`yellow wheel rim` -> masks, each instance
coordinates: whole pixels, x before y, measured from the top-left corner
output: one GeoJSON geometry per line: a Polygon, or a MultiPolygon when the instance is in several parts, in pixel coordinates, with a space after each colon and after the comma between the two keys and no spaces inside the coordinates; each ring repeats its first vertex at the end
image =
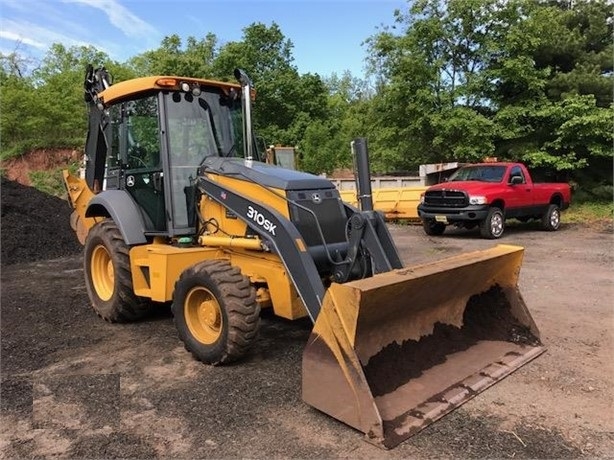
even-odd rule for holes
{"type": "Polygon", "coordinates": [[[103,245],[98,245],[93,249],[91,260],[91,277],[94,289],[99,298],[104,301],[108,301],[112,297],[114,290],[114,283],[115,279],[113,262],[109,253],[103,245]]]}
{"type": "Polygon", "coordinates": [[[218,340],[221,334],[223,325],[223,319],[221,307],[213,294],[207,289],[203,287],[195,287],[187,294],[184,304],[184,312],[187,325],[193,337],[200,342],[206,344],[213,344],[218,340]]]}

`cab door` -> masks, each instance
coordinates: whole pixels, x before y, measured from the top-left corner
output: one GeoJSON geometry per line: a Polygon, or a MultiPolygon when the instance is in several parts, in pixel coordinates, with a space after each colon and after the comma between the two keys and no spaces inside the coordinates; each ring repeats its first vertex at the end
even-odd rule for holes
{"type": "Polygon", "coordinates": [[[161,114],[163,139],[162,143],[165,147],[166,174],[167,198],[166,204],[169,216],[169,224],[168,231],[170,236],[195,235],[197,223],[196,205],[197,195],[196,184],[199,167],[207,156],[220,156],[220,147],[223,143],[221,139],[223,129],[228,127],[220,121],[217,127],[220,132],[215,131],[215,115],[211,107],[215,99],[220,99],[220,95],[204,91],[198,95],[187,92],[174,92],[162,93],[161,104],[161,114]]]}
{"type": "Polygon", "coordinates": [[[118,139],[122,174],[120,180],[120,186],[128,192],[141,209],[146,230],[151,233],[167,232],[167,225],[163,178],[163,169],[160,152],[160,131],[158,117],[158,99],[156,94],[121,104],[121,121],[118,126],[118,139]]]}

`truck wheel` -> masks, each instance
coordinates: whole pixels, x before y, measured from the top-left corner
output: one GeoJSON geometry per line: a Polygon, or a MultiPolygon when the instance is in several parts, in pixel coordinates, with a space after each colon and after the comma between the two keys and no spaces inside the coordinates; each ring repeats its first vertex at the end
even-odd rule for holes
{"type": "Polygon", "coordinates": [[[84,254],[84,265],[86,288],[93,308],[100,317],[111,322],[128,322],[142,318],[149,312],[151,304],[148,299],[135,295],[133,291],[132,279],[129,256],[129,248],[125,243],[119,230],[112,220],[107,219],[95,225],[88,233],[85,241],[84,254]]]}
{"type": "Polygon", "coordinates": [[[502,210],[496,207],[491,207],[485,219],[480,224],[480,233],[483,238],[491,239],[495,239],[499,238],[503,235],[505,227],[505,221],[504,216],[502,210]]]}
{"type": "Polygon", "coordinates": [[[423,227],[426,234],[430,236],[438,236],[443,234],[445,230],[446,226],[444,223],[438,222],[432,220],[428,220],[424,219],[423,222],[423,227]]]}
{"type": "Polygon", "coordinates": [[[541,222],[541,229],[548,231],[555,231],[559,229],[560,225],[560,209],[558,205],[554,204],[550,204],[546,212],[542,217],[541,222]]]}
{"type": "Polygon", "coordinates": [[[202,362],[215,365],[235,361],[246,353],[256,337],[259,325],[260,308],[256,300],[256,294],[247,277],[241,274],[239,268],[231,266],[229,262],[224,260],[208,260],[194,265],[183,272],[175,285],[172,308],[174,316],[174,320],[180,339],[184,342],[186,349],[202,362]]]}

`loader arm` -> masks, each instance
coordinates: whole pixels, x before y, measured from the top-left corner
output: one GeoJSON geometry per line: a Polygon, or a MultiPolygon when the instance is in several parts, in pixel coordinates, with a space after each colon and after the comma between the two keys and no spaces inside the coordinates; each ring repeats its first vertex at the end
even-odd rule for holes
{"type": "Polygon", "coordinates": [[[345,203],[346,211],[349,217],[349,226],[350,230],[348,252],[346,259],[339,263],[334,274],[335,282],[342,283],[349,281],[358,258],[358,253],[365,250],[371,265],[369,274],[373,275],[390,271],[394,269],[404,268],[382,214],[376,211],[360,211],[345,203]]]}

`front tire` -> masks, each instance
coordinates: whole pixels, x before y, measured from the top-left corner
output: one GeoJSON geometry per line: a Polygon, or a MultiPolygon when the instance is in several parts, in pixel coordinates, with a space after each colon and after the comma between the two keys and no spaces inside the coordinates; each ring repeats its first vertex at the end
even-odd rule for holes
{"type": "Polygon", "coordinates": [[[112,220],[107,219],[95,225],[88,233],[85,241],[84,254],[84,265],[86,288],[93,308],[100,317],[110,322],[126,322],[138,320],[146,315],[150,309],[150,303],[148,299],[134,295],[129,255],[129,248],[125,243],[120,231],[112,220]]]}
{"type": "Polygon", "coordinates": [[[480,224],[480,233],[483,238],[492,239],[498,239],[503,235],[505,227],[505,220],[504,215],[502,210],[496,207],[491,207],[485,219],[480,224]]]}
{"type": "Polygon", "coordinates": [[[543,230],[550,231],[557,231],[560,227],[560,209],[558,205],[554,204],[550,204],[546,212],[542,217],[541,222],[541,226],[543,230]]]}
{"type": "Polygon", "coordinates": [[[424,219],[423,222],[423,227],[426,234],[430,236],[439,236],[443,234],[445,230],[446,226],[444,223],[438,222],[432,220],[424,219]]]}
{"type": "Polygon", "coordinates": [[[224,260],[210,260],[196,264],[184,271],[176,282],[172,308],[177,331],[187,350],[191,352],[195,358],[205,363],[214,365],[232,362],[245,355],[256,338],[260,320],[260,308],[256,300],[256,294],[247,277],[241,274],[239,268],[231,266],[229,262],[224,260]]]}

